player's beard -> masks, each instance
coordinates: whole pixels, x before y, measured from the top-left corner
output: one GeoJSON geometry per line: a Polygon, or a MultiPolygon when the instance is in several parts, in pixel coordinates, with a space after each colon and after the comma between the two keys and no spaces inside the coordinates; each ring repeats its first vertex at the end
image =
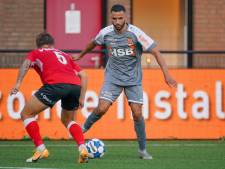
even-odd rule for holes
{"type": "Polygon", "coordinates": [[[120,25],[121,24],[115,24],[114,27],[118,32],[122,30],[124,27],[126,22],[124,20],[124,23],[120,25]]]}

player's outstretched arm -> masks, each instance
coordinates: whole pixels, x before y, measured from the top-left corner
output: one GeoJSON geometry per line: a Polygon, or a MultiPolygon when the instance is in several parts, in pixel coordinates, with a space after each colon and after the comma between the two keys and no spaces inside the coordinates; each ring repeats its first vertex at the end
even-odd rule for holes
{"type": "Polygon", "coordinates": [[[80,107],[82,108],[84,104],[85,94],[87,89],[87,85],[88,79],[87,75],[84,70],[81,70],[78,74],[79,78],[80,76],[81,82],[81,91],[79,101],[80,107]]]}
{"type": "Polygon", "coordinates": [[[72,58],[74,61],[79,60],[87,53],[89,52],[96,47],[96,43],[95,45],[94,41],[91,41],[91,42],[87,44],[86,48],[78,55],[73,55],[72,58]]]}
{"type": "Polygon", "coordinates": [[[31,61],[27,59],[22,63],[22,64],[19,71],[17,78],[16,83],[14,86],[11,90],[10,95],[15,94],[19,91],[19,88],[22,82],[22,81],[24,78],[31,65],[31,61]]]}
{"type": "Polygon", "coordinates": [[[175,87],[177,87],[177,83],[170,75],[166,64],[165,61],[161,55],[160,50],[159,52],[158,47],[154,47],[151,51],[151,52],[154,56],[156,59],[158,64],[159,64],[162,71],[164,75],[165,81],[169,86],[177,88],[175,87]]]}

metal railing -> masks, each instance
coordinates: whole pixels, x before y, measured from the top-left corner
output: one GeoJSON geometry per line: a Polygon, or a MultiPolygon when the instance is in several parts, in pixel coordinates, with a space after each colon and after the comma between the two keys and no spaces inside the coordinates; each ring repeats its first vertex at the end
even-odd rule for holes
{"type": "MultiPolygon", "coordinates": [[[[216,50],[215,51],[209,50],[191,50],[193,51],[189,50],[162,50],[159,52],[167,54],[225,54],[225,50],[220,50],[222,51],[216,50]]],[[[0,49],[0,54],[3,53],[26,53],[31,51],[34,49],[0,49]]],[[[79,53],[83,50],[74,50],[60,49],[63,51],[69,53],[79,53]]],[[[104,50],[94,50],[89,53],[106,53],[106,50],[102,49],[104,50]]],[[[147,53],[149,52],[145,52],[143,53],[147,53]]]]}
{"type": "MultiPolygon", "coordinates": [[[[191,50],[193,51],[187,50],[161,50],[162,55],[163,54],[170,55],[174,54],[175,55],[180,55],[183,57],[187,57],[189,64],[191,60],[191,66],[189,65],[185,65],[184,68],[196,68],[200,67],[209,68],[225,68],[225,49],[224,51],[214,50],[216,51],[208,50],[191,50]],[[213,66],[207,66],[207,64],[202,66],[196,66],[195,63],[192,63],[195,57],[203,57],[205,56],[204,55],[208,57],[204,57],[209,60],[208,62],[210,63],[214,60],[219,58],[218,62],[218,66],[216,62],[213,66]]],[[[26,53],[30,52],[33,49],[0,49],[0,68],[14,68],[19,67],[19,66],[22,62],[26,53]]],[[[107,54],[105,49],[101,50],[94,50],[89,53],[98,53],[96,54],[102,53],[104,57],[102,58],[107,58],[107,54]]],[[[82,51],[80,50],[63,50],[65,49],[61,50],[67,53],[79,53],[82,51]]],[[[142,52],[145,53],[149,53],[147,52],[142,52]]],[[[106,60],[108,59],[103,59],[106,60]]]]}

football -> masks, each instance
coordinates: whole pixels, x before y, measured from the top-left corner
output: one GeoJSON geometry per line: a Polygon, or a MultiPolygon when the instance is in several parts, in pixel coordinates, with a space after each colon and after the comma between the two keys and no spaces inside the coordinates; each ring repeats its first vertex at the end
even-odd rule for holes
{"type": "Polygon", "coordinates": [[[104,141],[102,141],[98,139],[94,138],[95,139],[92,139],[87,142],[86,143],[86,147],[88,151],[89,155],[88,153],[89,158],[96,159],[94,158],[99,158],[103,157],[103,156],[105,152],[105,146],[103,142],[104,141]]]}

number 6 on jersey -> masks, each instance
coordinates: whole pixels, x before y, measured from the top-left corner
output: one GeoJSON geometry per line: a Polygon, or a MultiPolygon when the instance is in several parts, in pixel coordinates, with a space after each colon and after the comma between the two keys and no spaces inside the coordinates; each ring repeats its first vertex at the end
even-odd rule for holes
{"type": "Polygon", "coordinates": [[[54,51],[54,53],[56,56],[59,62],[65,65],[66,63],[67,65],[67,61],[63,55],[62,56],[60,52],[54,51]]]}

